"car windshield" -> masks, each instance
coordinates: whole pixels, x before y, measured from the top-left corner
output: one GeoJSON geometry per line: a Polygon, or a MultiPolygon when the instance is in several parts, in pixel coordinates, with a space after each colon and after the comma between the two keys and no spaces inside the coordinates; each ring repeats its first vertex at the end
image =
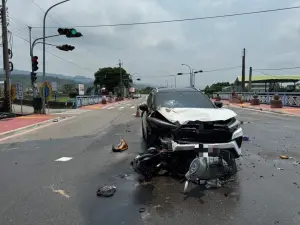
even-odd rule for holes
{"type": "Polygon", "coordinates": [[[158,92],[156,96],[155,103],[158,108],[162,107],[173,108],[215,108],[214,104],[201,92],[197,91],[175,91],[173,92],[158,92]]]}

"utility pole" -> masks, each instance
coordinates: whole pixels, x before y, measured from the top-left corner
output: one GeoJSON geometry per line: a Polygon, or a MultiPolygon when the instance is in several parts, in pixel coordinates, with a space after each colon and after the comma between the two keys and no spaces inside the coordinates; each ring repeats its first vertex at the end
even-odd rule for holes
{"type": "Polygon", "coordinates": [[[2,31],[3,51],[3,68],[5,72],[5,79],[6,77],[5,84],[5,101],[4,103],[6,112],[12,112],[11,92],[10,83],[10,76],[9,61],[8,42],[7,27],[6,8],[6,0],[2,0],[1,18],[2,20],[2,31]]]}
{"type": "Polygon", "coordinates": [[[243,51],[242,64],[242,86],[241,84],[242,88],[242,92],[245,92],[245,60],[246,54],[246,50],[244,47],[243,51]]]}
{"type": "Polygon", "coordinates": [[[121,97],[123,97],[123,91],[124,93],[123,88],[123,84],[122,69],[122,63],[120,59],[119,58],[119,63],[120,77],[120,87],[121,97]]]}
{"type": "Polygon", "coordinates": [[[248,88],[249,90],[247,91],[251,92],[252,86],[252,67],[250,67],[249,72],[249,81],[248,88]]]}

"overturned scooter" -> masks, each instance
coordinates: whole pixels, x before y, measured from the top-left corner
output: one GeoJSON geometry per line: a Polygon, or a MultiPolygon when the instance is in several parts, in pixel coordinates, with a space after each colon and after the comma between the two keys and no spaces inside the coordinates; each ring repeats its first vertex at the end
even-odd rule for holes
{"type": "Polygon", "coordinates": [[[202,144],[196,144],[191,148],[180,149],[176,148],[176,143],[168,140],[168,141],[161,140],[161,146],[158,148],[150,148],[147,153],[140,154],[130,163],[136,172],[142,175],[148,180],[159,174],[160,170],[168,170],[170,174],[184,178],[185,183],[184,188],[184,193],[188,192],[189,184],[192,183],[198,185],[206,184],[207,181],[214,179],[218,179],[225,182],[237,173],[236,160],[235,162],[236,156],[230,149],[208,149],[202,144]]]}

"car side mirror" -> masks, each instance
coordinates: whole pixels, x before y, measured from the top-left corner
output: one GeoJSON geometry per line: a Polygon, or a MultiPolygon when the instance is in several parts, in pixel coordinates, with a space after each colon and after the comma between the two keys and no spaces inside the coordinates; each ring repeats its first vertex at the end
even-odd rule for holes
{"type": "Polygon", "coordinates": [[[140,106],[139,104],[139,109],[144,112],[144,111],[148,111],[148,107],[147,104],[141,104],[140,106]]]}
{"type": "Polygon", "coordinates": [[[216,107],[221,108],[222,108],[223,104],[223,103],[219,101],[215,101],[214,103],[216,107]]]}

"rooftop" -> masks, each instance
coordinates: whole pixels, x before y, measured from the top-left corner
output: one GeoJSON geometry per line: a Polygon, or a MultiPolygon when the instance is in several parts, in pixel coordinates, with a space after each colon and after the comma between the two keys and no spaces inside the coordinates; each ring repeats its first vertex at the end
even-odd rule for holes
{"type": "MultiPolygon", "coordinates": [[[[296,82],[300,81],[300,75],[284,75],[278,76],[266,75],[264,76],[252,76],[252,83],[262,83],[275,81],[278,82],[296,82]]],[[[238,76],[236,80],[236,81],[241,82],[242,80],[242,76],[238,76]]],[[[245,83],[249,83],[249,76],[246,76],[245,79],[245,83]]]]}

